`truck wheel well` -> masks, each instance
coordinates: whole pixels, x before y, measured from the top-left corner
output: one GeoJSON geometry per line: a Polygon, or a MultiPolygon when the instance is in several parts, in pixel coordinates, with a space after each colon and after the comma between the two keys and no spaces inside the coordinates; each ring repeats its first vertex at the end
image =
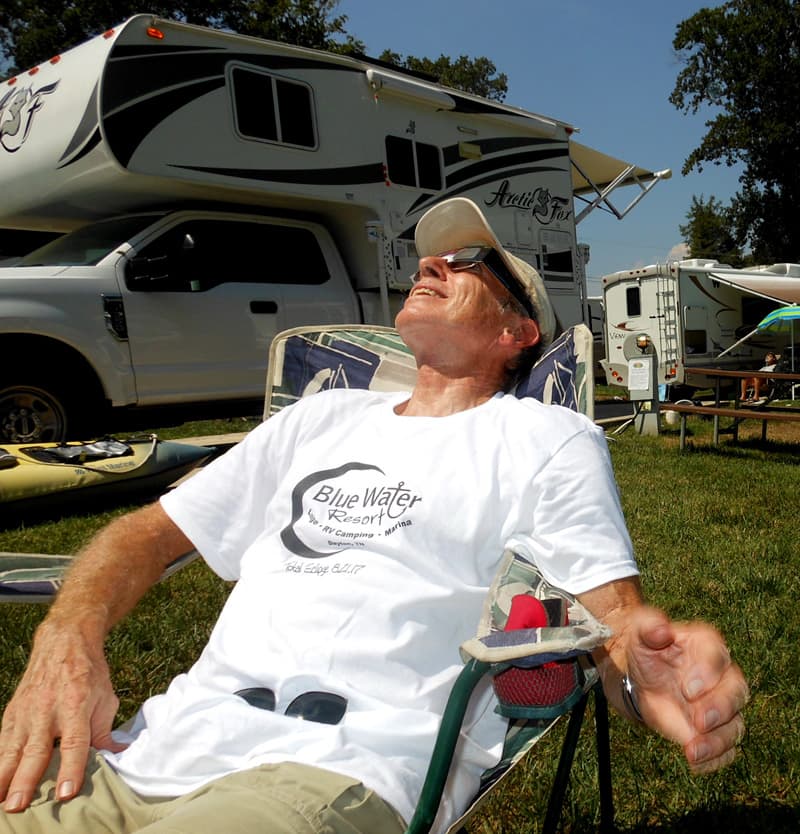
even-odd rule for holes
{"type": "Polygon", "coordinates": [[[107,404],[99,378],[84,357],[68,345],[50,338],[20,334],[0,336],[0,354],[4,359],[0,373],[0,389],[3,393],[4,437],[9,438],[17,434],[31,440],[44,439],[47,432],[54,435],[51,439],[63,439],[64,421],[66,416],[66,435],[73,437],[96,430],[100,417],[106,413],[107,404]],[[30,415],[38,409],[42,422],[30,415]]]}
{"type": "Polygon", "coordinates": [[[49,371],[55,369],[64,374],[70,373],[74,385],[86,386],[86,396],[106,398],[99,378],[93,368],[81,353],[65,343],[48,337],[24,334],[2,334],[0,338],[0,356],[4,357],[4,369],[2,375],[6,377],[10,375],[20,376],[10,370],[16,366],[24,373],[33,368],[40,369],[45,368],[49,371]]]}

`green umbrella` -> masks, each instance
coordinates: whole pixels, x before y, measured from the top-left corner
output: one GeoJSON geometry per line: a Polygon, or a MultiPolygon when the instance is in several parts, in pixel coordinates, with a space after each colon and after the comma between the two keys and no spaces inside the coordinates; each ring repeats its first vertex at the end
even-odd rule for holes
{"type": "Polygon", "coordinates": [[[794,355],[794,325],[796,320],[800,319],[800,305],[795,304],[778,308],[772,311],[763,318],[757,326],[757,331],[769,331],[776,334],[781,333],[790,333],[791,365],[793,373],[795,368],[794,355]]]}

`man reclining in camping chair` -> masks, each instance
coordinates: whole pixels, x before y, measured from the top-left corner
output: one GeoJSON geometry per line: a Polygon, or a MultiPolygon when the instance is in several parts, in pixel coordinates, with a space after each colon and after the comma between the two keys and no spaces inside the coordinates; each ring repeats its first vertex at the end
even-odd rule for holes
{"type": "MultiPolygon", "coordinates": [[[[0,831],[221,832],[401,834],[416,804],[448,692],[461,669],[457,647],[473,634],[504,549],[522,553],[548,581],[576,596],[613,634],[594,654],[609,699],[618,710],[678,743],[693,772],[710,772],[731,762],[742,733],[747,686],[718,632],[704,623],[672,623],[663,612],[644,606],[602,432],[581,414],[504,394],[516,372],[555,336],[554,316],[536,270],[504,251],[474,203],[457,197],[432,208],[418,224],[419,274],[396,324],[419,369],[412,394],[333,389],[302,399],[256,428],[243,442],[157,503],[112,523],[86,547],[36,634],[30,664],[5,714],[0,742],[0,831]],[[110,733],[117,705],[103,653],[103,639],[175,557],[194,546],[223,578],[238,580],[201,656],[191,670],[144,704],[124,735],[110,733]]],[[[474,794],[480,773],[495,762],[506,724],[493,710],[489,686],[471,704],[443,802],[442,819],[460,811],[474,794]]]]}

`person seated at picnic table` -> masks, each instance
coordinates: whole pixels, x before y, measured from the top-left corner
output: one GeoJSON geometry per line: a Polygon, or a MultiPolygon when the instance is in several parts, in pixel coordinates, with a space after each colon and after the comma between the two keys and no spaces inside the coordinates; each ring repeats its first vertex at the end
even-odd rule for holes
{"type": "MultiPolygon", "coordinates": [[[[0,737],[0,832],[266,832],[276,834],[400,834],[414,810],[450,689],[461,669],[457,646],[474,635],[486,595],[506,547],[523,554],[553,584],[573,594],[614,633],[594,655],[608,698],[618,712],[676,742],[694,773],[712,772],[732,762],[743,734],[748,685],[717,630],[703,621],[676,622],[644,601],[603,432],[581,413],[504,393],[556,333],[556,320],[537,270],[505,250],[474,203],[454,197],[431,208],[416,226],[419,271],[395,324],[418,364],[418,379],[411,394],[333,389],[302,399],[264,422],[230,451],[153,504],[113,521],[85,547],[36,633],[28,666],[5,712],[0,737]],[[198,661],[163,692],[148,699],[123,732],[111,730],[118,704],[104,652],[104,639],[174,559],[195,547],[222,578],[237,580],[198,661]]],[[[491,684],[485,681],[470,709],[443,802],[444,816],[462,811],[477,789],[480,773],[498,759],[506,722],[493,711],[491,684]]]]}
{"type": "MultiPolygon", "coordinates": [[[[740,399],[744,402],[754,402],[761,399],[761,393],[762,384],[766,381],[759,377],[750,377],[742,380],[741,385],[740,399]],[[753,388],[753,395],[748,399],[747,392],[749,388],[753,388]]],[[[763,367],[759,368],[759,372],[770,372],[774,370],[780,357],[775,353],[771,351],[766,354],[763,367]]]]}

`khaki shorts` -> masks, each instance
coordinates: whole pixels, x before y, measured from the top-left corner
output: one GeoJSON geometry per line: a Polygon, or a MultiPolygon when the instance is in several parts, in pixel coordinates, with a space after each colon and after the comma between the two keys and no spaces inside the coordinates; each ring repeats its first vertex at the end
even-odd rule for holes
{"type": "Polygon", "coordinates": [[[291,763],[264,765],[224,777],[181,797],[165,799],[141,796],[132,791],[99,754],[93,751],[87,768],[85,781],[80,794],[67,802],[53,801],[58,762],[56,755],[31,806],[21,813],[6,814],[0,810],[0,834],[49,834],[53,832],[73,832],[77,834],[128,834],[133,831],[151,834],[223,834],[227,832],[253,832],[257,834],[402,834],[406,827],[399,815],[381,798],[351,778],[306,765],[291,763]]]}

